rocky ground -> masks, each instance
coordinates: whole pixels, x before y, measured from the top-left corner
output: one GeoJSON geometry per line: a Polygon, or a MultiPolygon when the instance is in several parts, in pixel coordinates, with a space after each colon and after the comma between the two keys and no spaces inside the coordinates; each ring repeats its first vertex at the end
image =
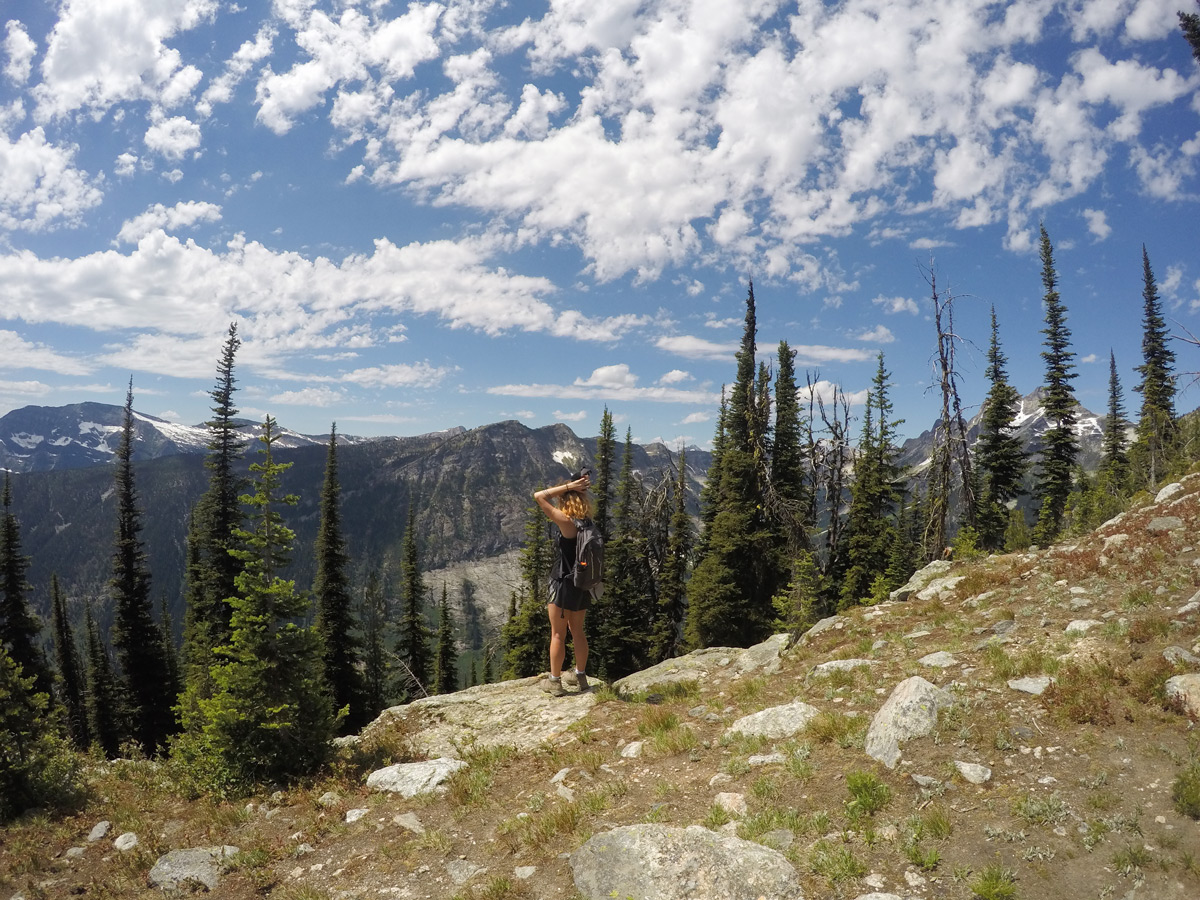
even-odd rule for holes
{"type": "Polygon", "coordinates": [[[187,797],[168,766],[128,760],[93,767],[93,796],[84,810],[63,820],[29,815],[0,834],[0,898],[155,898],[172,889],[238,900],[366,900],[370,898],[720,900],[768,898],[1196,898],[1200,892],[1200,593],[1200,475],[1192,475],[1080,540],[1040,551],[933,565],[888,601],[823,621],[791,648],[782,634],[749,651],[711,648],[584,694],[550,699],[529,680],[482,687],[388,711],[343,751],[337,772],[317,782],[229,804],[187,797]]]}

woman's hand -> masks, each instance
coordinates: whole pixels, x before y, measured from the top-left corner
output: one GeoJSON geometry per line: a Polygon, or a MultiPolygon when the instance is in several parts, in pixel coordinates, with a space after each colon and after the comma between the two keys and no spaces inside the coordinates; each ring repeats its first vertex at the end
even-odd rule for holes
{"type": "Polygon", "coordinates": [[[567,483],[566,486],[569,490],[582,493],[586,491],[590,485],[590,474],[584,474],[581,478],[567,483]]]}

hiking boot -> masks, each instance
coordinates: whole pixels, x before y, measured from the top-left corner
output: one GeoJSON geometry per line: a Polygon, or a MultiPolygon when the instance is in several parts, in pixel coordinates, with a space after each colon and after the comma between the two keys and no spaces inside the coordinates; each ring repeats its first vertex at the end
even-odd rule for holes
{"type": "Polygon", "coordinates": [[[546,675],[539,683],[540,688],[553,696],[558,697],[564,696],[566,692],[563,686],[561,679],[553,679],[546,675]]]}
{"type": "Polygon", "coordinates": [[[569,686],[578,686],[580,693],[589,691],[589,685],[587,677],[584,673],[579,673],[572,671],[562,673],[562,683],[569,686]]]}

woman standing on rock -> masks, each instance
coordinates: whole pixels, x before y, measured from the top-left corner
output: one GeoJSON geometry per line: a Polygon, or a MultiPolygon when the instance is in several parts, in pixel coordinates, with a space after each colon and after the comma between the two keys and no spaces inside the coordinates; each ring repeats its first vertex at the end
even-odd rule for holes
{"type": "Polygon", "coordinates": [[[540,683],[540,687],[554,696],[566,694],[563,684],[577,684],[581,693],[588,690],[588,682],[585,674],[588,646],[584,630],[584,621],[591,597],[589,592],[576,587],[571,576],[576,553],[577,521],[590,518],[591,504],[586,492],[590,484],[590,472],[583,470],[566,483],[535,492],[534,499],[545,514],[558,528],[557,556],[550,575],[550,600],[547,608],[551,629],[551,637],[549,650],[550,672],[540,683]],[[575,660],[575,670],[563,676],[561,671],[565,657],[565,642],[568,629],[571,634],[575,660]],[[551,496],[557,498],[557,506],[550,501],[551,496]]]}

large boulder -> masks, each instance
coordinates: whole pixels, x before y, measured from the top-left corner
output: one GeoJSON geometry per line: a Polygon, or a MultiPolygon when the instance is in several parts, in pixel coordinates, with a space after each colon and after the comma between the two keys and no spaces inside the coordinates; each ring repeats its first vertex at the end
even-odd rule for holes
{"type": "Polygon", "coordinates": [[[809,722],[819,714],[819,710],[812,706],[799,700],[790,703],[765,709],[738,719],[727,730],[727,734],[738,733],[749,736],[759,736],[771,739],[782,739],[790,737],[805,728],[809,722]]]}
{"type": "Polygon", "coordinates": [[[727,834],[719,834],[697,825],[685,828],[659,825],[624,826],[593,836],[569,857],[576,888],[584,900],[609,900],[613,897],[661,900],[804,900],[796,870],[780,852],[727,834]]]}
{"type": "Polygon", "coordinates": [[[341,743],[352,743],[380,730],[395,730],[405,734],[416,753],[430,757],[458,757],[461,747],[511,746],[522,752],[531,751],[560,736],[574,723],[586,717],[596,701],[594,694],[570,692],[564,697],[554,697],[537,687],[538,677],[477,686],[449,694],[433,696],[384,710],[377,719],[366,727],[359,738],[341,739],[341,743]]]}
{"type": "Polygon", "coordinates": [[[613,687],[622,694],[632,694],[663,689],[677,683],[684,683],[692,681],[709,683],[732,680],[748,674],[772,674],[778,671],[781,657],[787,646],[789,634],[776,634],[749,648],[712,647],[691,652],[681,657],[670,659],[642,671],[631,674],[613,683],[613,687]]]}
{"type": "Polygon", "coordinates": [[[151,885],[165,891],[194,891],[200,884],[208,891],[214,891],[220,881],[224,860],[239,852],[239,848],[227,845],[215,847],[183,849],[172,851],[159,858],[149,872],[148,879],[151,885]]]}
{"type": "Polygon", "coordinates": [[[375,791],[397,793],[406,798],[410,798],[436,791],[457,771],[468,764],[460,760],[451,758],[440,758],[419,762],[397,764],[374,771],[368,776],[367,787],[375,791]]]}
{"type": "Polygon", "coordinates": [[[915,676],[900,683],[874,717],[867,733],[864,750],[867,754],[891,769],[895,768],[901,757],[900,742],[924,736],[931,732],[937,723],[939,711],[952,705],[953,699],[949,692],[937,687],[923,678],[915,676]]]}
{"type": "Polygon", "coordinates": [[[1169,678],[1165,684],[1166,695],[1168,699],[1178,703],[1183,712],[1194,718],[1200,719],[1200,674],[1185,674],[1169,678]]]}

